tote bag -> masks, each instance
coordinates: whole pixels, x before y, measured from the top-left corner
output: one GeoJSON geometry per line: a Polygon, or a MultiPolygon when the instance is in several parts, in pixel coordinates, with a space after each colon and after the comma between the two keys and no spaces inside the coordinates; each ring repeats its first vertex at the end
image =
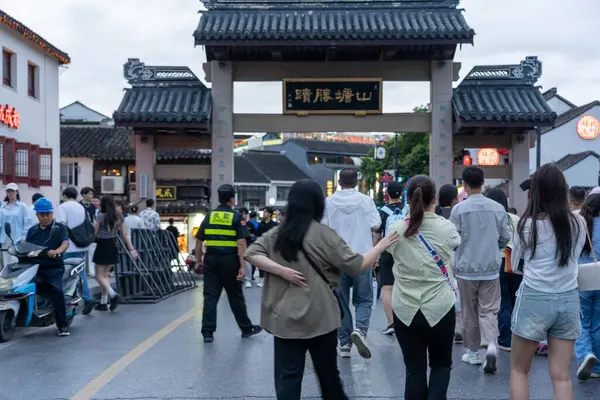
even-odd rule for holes
{"type": "Polygon", "coordinates": [[[583,264],[579,264],[578,279],[578,289],[581,291],[591,291],[600,290],[600,264],[598,261],[588,230],[586,228],[586,233],[587,239],[590,245],[591,252],[590,253],[594,262],[590,263],[583,264]]]}

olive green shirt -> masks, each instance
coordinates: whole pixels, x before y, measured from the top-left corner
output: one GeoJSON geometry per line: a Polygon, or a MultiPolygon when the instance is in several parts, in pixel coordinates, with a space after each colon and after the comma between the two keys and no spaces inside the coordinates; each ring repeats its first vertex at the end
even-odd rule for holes
{"type": "MultiPolygon", "coordinates": [[[[410,326],[416,314],[420,309],[430,326],[435,326],[455,305],[455,295],[432,257],[414,235],[404,239],[403,235],[408,226],[406,222],[402,221],[391,225],[390,230],[399,232],[400,240],[387,251],[393,255],[394,261],[393,271],[395,279],[392,298],[392,307],[395,314],[403,324],[410,326]]],[[[454,280],[450,265],[451,256],[454,249],[461,243],[461,238],[454,224],[448,220],[434,213],[426,212],[419,231],[443,260],[449,273],[450,279],[454,280]]]]}
{"type": "MultiPolygon", "coordinates": [[[[302,252],[298,252],[298,261],[290,262],[284,260],[274,248],[281,227],[276,227],[257,239],[247,250],[246,257],[257,255],[266,256],[281,265],[301,272],[306,278],[307,288],[299,287],[275,275],[266,273],[261,304],[261,326],[276,337],[287,339],[307,339],[330,333],[341,326],[341,316],[338,302],[331,289],[308,262],[302,252]]],[[[318,222],[314,221],[309,228],[303,243],[304,248],[315,264],[320,268],[331,284],[337,288],[342,272],[355,277],[360,273],[363,260],[363,256],[352,251],[334,230],[318,222]]]]}

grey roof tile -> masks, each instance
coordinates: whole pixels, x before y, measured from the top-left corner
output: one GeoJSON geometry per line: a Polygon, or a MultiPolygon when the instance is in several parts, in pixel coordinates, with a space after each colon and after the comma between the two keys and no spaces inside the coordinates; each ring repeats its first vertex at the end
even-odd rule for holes
{"type": "Polygon", "coordinates": [[[212,100],[210,90],[206,88],[198,87],[139,87],[127,89],[119,107],[114,113],[114,118],[117,123],[146,122],[177,122],[198,123],[207,121],[210,117],[212,108],[212,100]]]}
{"type": "Polygon", "coordinates": [[[569,154],[565,156],[559,160],[554,162],[563,172],[577,164],[585,159],[590,156],[593,156],[600,160],[600,155],[593,151],[586,151],[582,152],[573,154],[569,154]]]}
{"type": "MultiPolygon", "coordinates": [[[[129,133],[125,128],[103,127],[69,127],[61,126],[61,157],[86,158],[97,160],[110,160],[135,161],[135,150],[131,145],[129,138],[129,133]]],[[[211,151],[207,149],[159,149],[156,153],[156,158],[158,161],[165,160],[177,160],[182,159],[191,160],[211,158],[211,151]]]]}
{"type": "Polygon", "coordinates": [[[443,40],[458,43],[472,43],[475,32],[467,24],[461,10],[453,8],[418,8],[376,9],[356,6],[344,9],[272,9],[268,10],[247,8],[243,10],[211,10],[202,13],[198,27],[194,35],[197,45],[218,41],[241,41],[258,40],[281,41],[346,41],[411,40],[422,41],[443,40]]]}
{"type": "Polygon", "coordinates": [[[309,177],[302,171],[287,157],[285,155],[278,152],[266,151],[254,151],[250,150],[241,157],[246,158],[253,166],[271,181],[293,181],[293,182],[304,179],[309,179],[309,177]]]}
{"type": "Polygon", "coordinates": [[[255,167],[247,158],[242,155],[236,155],[234,158],[234,183],[259,183],[266,184],[270,183],[270,179],[255,167]]]}
{"type": "Polygon", "coordinates": [[[528,57],[518,65],[478,66],[473,68],[453,93],[453,103],[454,113],[460,120],[468,122],[499,122],[506,123],[517,122],[548,126],[553,124],[557,116],[547,103],[538,87],[534,86],[542,71],[542,63],[535,57],[528,57]]]}

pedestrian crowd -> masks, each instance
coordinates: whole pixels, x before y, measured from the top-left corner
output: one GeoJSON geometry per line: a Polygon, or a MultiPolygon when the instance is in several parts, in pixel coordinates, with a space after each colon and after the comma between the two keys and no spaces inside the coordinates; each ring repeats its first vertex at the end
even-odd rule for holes
{"type": "MultiPolygon", "coordinates": [[[[123,203],[114,200],[111,196],[95,197],[92,188],[86,187],[79,192],[74,187],[68,187],[63,190],[61,204],[56,207],[42,193],[37,193],[32,196],[32,203],[29,207],[21,200],[17,184],[10,183],[6,185],[6,197],[0,207],[0,240],[3,250],[24,241],[49,249],[47,258],[34,260],[39,266],[37,274],[38,290],[47,294],[52,303],[59,336],[70,336],[66,309],[63,277],[65,270],[65,261],[71,259],[79,259],[87,264],[89,275],[97,280],[101,290],[100,301],[93,299],[90,289],[86,267],[80,273],[79,292],[84,303],[82,312],[85,316],[93,311],[115,311],[121,300],[119,295],[113,288],[110,281],[111,270],[118,261],[119,237],[123,242],[134,260],[138,255],[130,239],[132,229],[143,229],[156,230],[160,229],[160,217],[154,209],[155,201],[149,198],[146,202],[146,208],[138,215],[138,206],[130,207],[131,214],[125,216],[123,203]],[[7,232],[6,225],[10,226],[10,238],[7,232]]],[[[7,253],[2,253],[2,267],[17,261],[7,253]]]]}
{"type": "Polygon", "coordinates": [[[368,340],[373,300],[373,274],[380,286],[387,324],[382,334],[395,335],[403,354],[406,369],[404,398],[409,399],[446,399],[451,375],[453,346],[461,343],[465,349],[461,362],[481,368],[483,373],[494,374],[498,369],[498,351],[510,352],[510,396],[517,400],[530,398],[528,376],[535,354],[548,354],[549,371],[556,399],[574,399],[569,367],[574,354],[578,364],[577,376],[580,381],[600,377],[600,279],[596,255],[600,250],[600,187],[588,193],[581,187],[569,188],[560,169],[552,163],[540,167],[522,187],[527,193],[527,204],[519,217],[501,188],[485,189],[484,172],[476,166],[465,167],[462,175],[463,191],[446,184],[437,190],[434,182],[427,176],[413,176],[405,186],[394,181],[386,186],[388,203],[378,210],[372,199],[358,191],[356,170],[342,169],[339,178],[340,189],[326,199],[319,184],[309,180],[297,181],[290,189],[282,224],[274,223],[272,209],[267,208],[260,223],[256,213],[238,212],[233,209],[234,188],[221,186],[219,194],[221,205],[206,217],[197,235],[197,254],[205,251],[201,243],[206,243],[203,331],[205,342],[213,342],[216,329],[216,307],[222,287],[226,290],[243,337],[250,337],[264,329],[274,336],[274,376],[277,399],[300,399],[306,352],[310,354],[324,399],[347,399],[338,370],[338,358],[351,358],[353,347],[363,358],[372,358],[368,340]],[[254,266],[261,271],[263,288],[260,325],[252,325],[248,317],[242,289],[244,279],[250,288],[254,266]],[[582,283],[583,271],[594,278],[582,283]],[[231,233],[221,229],[230,225],[231,233]]]}

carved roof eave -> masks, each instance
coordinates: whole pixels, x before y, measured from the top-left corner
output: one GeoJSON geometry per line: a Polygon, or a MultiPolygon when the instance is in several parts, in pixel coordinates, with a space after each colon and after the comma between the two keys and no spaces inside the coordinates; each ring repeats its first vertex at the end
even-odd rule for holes
{"type": "Polygon", "coordinates": [[[464,87],[499,86],[534,86],[542,74],[542,63],[537,56],[528,56],[519,65],[503,65],[481,66],[476,66],[471,70],[460,84],[458,88],[464,87]]]}
{"type": "Polygon", "coordinates": [[[130,58],[124,65],[123,69],[125,78],[133,88],[144,87],[150,87],[154,88],[161,87],[188,87],[207,88],[189,68],[184,66],[147,66],[137,58],[130,58]]]}
{"type": "Polygon", "coordinates": [[[201,0],[207,10],[261,10],[294,9],[303,10],[312,9],[316,10],[323,9],[377,9],[416,8],[420,9],[439,8],[457,8],[460,2],[459,0],[435,0],[431,1],[421,0],[328,0],[310,1],[280,0],[271,1],[263,0],[201,0]]]}

